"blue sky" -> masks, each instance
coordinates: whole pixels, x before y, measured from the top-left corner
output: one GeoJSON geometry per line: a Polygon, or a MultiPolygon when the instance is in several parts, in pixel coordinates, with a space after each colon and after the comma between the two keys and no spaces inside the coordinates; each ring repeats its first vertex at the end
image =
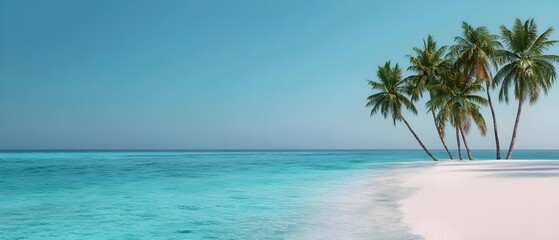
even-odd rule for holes
{"type": "MultiPolygon", "coordinates": [[[[475,26],[484,24],[497,34],[499,25],[511,26],[515,18],[535,18],[541,29],[559,26],[557,15],[559,1],[250,1],[19,1],[1,0],[0,5],[0,149],[309,149],[365,149],[420,148],[403,124],[396,126],[379,116],[370,118],[364,102],[370,91],[365,80],[375,78],[376,66],[390,60],[408,66],[405,56],[430,33],[441,44],[451,44],[453,36],[460,34],[460,23],[465,20],[475,26]]],[[[555,86],[549,94],[523,111],[516,147],[527,149],[559,149],[559,128],[556,123],[558,118],[559,86],[555,86]]],[[[418,116],[407,117],[429,148],[441,148],[431,118],[422,110],[418,116]]],[[[500,104],[497,109],[502,146],[508,146],[517,106],[500,104]]],[[[493,148],[492,135],[485,138],[473,131],[469,137],[472,148],[493,148]]],[[[449,134],[449,146],[455,146],[453,135],[449,134]]],[[[488,123],[491,117],[486,109],[485,114],[488,123]]],[[[559,54],[557,45],[550,52],[559,54]]],[[[556,31],[552,38],[559,39],[556,31]]]]}

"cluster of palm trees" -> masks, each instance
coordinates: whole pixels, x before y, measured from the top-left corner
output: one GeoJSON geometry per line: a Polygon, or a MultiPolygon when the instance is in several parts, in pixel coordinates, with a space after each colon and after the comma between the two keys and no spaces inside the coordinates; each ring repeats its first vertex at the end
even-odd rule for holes
{"type": "Polygon", "coordinates": [[[487,132],[486,122],[479,109],[488,105],[491,111],[496,149],[496,158],[501,160],[501,154],[496,115],[490,93],[492,89],[499,89],[498,99],[508,104],[511,94],[519,103],[511,141],[506,158],[511,160],[522,109],[525,102],[535,103],[542,92],[546,95],[557,77],[556,67],[552,64],[559,63],[559,57],[545,52],[558,41],[548,39],[553,29],[549,28],[539,35],[536,23],[531,19],[524,21],[517,19],[511,29],[501,25],[501,35],[492,35],[485,26],[473,27],[466,22],[462,24],[463,34],[454,38],[455,45],[438,47],[432,36],[428,36],[423,42],[422,48],[413,48],[414,55],[407,55],[411,66],[407,69],[414,74],[403,79],[401,69],[397,63],[393,68],[390,60],[383,66],[379,66],[377,73],[378,81],[368,80],[369,85],[375,93],[367,98],[367,107],[371,107],[371,115],[379,113],[385,118],[391,117],[394,123],[403,121],[423,149],[434,161],[438,160],[425,146],[403,115],[404,108],[417,115],[417,110],[413,103],[426,96],[427,100],[426,107],[431,114],[440,140],[450,159],[455,159],[445,141],[445,130],[448,125],[455,130],[459,159],[462,160],[461,141],[466,149],[469,159],[474,160],[466,138],[474,123],[484,137],[487,132]],[[497,74],[492,74],[493,69],[497,74]]]}

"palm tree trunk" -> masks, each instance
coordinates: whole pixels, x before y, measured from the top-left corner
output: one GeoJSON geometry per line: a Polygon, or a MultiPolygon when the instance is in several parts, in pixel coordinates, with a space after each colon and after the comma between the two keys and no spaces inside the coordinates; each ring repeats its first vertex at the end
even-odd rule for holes
{"type": "Polygon", "coordinates": [[[511,141],[508,151],[506,159],[512,159],[512,154],[514,146],[517,133],[518,126],[522,109],[523,101],[524,100],[520,99],[519,102],[517,113],[511,141]]]}
{"type": "Polygon", "coordinates": [[[441,130],[435,115],[434,111],[431,111],[439,137],[443,145],[443,146],[447,152],[450,158],[450,159],[454,159],[454,158],[451,152],[447,146],[443,135],[442,130],[441,130]]]}
{"type": "Polygon", "coordinates": [[[432,161],[438,161],[438,160],[424,145],[417,135],[413,130],[409,124],[403,116],[401,113],[400,116],[402,120],[406,125],[415,138],[421,146],[426,153],[434,160],[432,161]]]}
{"type": "Polygon", "coordinates": [[[490,94],[489,85],[489,81],[486,82],[486,87],[487,97],[491,112],[492,116],[493,123],[494,129],[494,134],[496,146],[496,159],[501,159],[500,143],[498,134],[497,125],[496,116],[492,102],[490,94]]]}
{"type": "Polygon", "coordinates": [[[473,160],[473,157],[470,149],[467,143],[465,135],[463,130],[461,128],[460,131],[464,144],[465,148],[466,148],[469,159],[469,160],[473,160]]]}
{"type": "Polygon", "coordinates": [[[461,160],[463,160],[463,159],[460,143],[460,134],[459,129],[460,128],[456,127],[456,133],[457,147],[460,161],[461,160]]]}

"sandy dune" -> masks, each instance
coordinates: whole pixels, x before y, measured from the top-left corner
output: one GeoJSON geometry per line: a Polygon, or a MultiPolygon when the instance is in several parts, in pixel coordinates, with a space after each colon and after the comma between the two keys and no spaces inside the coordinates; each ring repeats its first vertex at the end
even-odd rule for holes
{"type": "Polygon", "coordinates": [[[498,161],[450,161],[437,163],[432,167],[409,173],[403,176],[403,186],[415,188],[416,192],[410,197],[401,201],[401,210],[404,214],[403,222],[408,224],[411,232],[422,236],[427,239],[477,240],[488,239],[494,240],[501,239],[511,240],[516,239],[529,240],[550,239],[559,239],[559,160],[502,160],[498,161]]]}

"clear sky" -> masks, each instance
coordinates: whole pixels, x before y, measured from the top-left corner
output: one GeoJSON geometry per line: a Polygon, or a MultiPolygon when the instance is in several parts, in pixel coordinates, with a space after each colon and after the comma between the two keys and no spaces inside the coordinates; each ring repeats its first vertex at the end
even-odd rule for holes
{"type": "MultiPolygon", "coordinates": [[[[559,28],[559,1],[336,1],[288,1],[211,0],[171,1],[34,1],[0,0],[0,149],[310,149],[357,149],[420,148],[403,124],[396,126],[379,116],[372,118],[364,106],[370,91],[365,79],[374,79],[377,66],[388,60],[409,66],[405,56],[430,33],[440,44],[452,44],[452,38],[460,33],[460,23],[465,20],[475,26],[484,24],[497,34],[499,25],[512,26],[515,17],[534,18],[542,30],[551,26],[559,28]]],[[[538,103],[523,110],[516,147],[527,149],[559,149],[559,83],[547,96],[543,96],[538,103]]],[[[419,102],[420,115],[407,117],[428,147],[441,149],[432,120],[419,102]]],[[[500,103],[497,112],[503,149],[509,144],[516,108],[514,104],[509,106],[500,103]]],[[[471,148],[494,148],[492,136],[483,138],[475,131],[469,136],[471,148]]],[[[449,130],[448,143],[455,147],[454,137],[449,130]]],[[[489,111],[485,110],[486,119],[491,127],[489,111]]],[[[554,47],[551,52],[559,55],[559,47],[554,47]]],[[[557,30],[552,36],[559,39],[557,30]]]]}

